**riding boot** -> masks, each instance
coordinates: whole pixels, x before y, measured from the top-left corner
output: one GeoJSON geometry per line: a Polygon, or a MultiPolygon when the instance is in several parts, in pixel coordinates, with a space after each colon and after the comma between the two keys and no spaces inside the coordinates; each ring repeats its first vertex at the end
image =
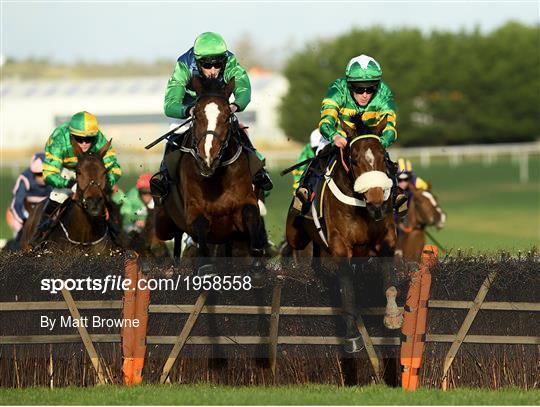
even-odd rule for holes
{"type": "Polygon", "coordinates": [[[48,198],[44,207],[41,219],[36,229],[32,238],[29,243],[31,247],[35,247],[43,242],[46,238],[50,229],[53,225],[54,221],[52,216],[61,204],[48,198]]]}
{"type": "Polygon", "coordinates": [[[109,230],[110,235],[113,241],[119,246],[123,246],[123,240],[122,221],[119,209],[112,207],[116,204],[108,199],[106,203],[107,208],[109,215],[107,223],[107,226],[109,230]]]}
{"type": "Polygon", "coordinates": [[[159,206],[163,203],[169,191],[170,179],[165,158],[169,153],[177,149],[181,142],[183,134],[178,134],[174,139],[167,142],[165,148],[163,158],[160,164],[160,170],[151,177],[150,184],[150,188],[155,204],[159,206]]]}
{"type": "MultiPolygon", "coordinates": [[[[264,166],[252,176],[252,183],[256,186],[260,187],[264,191],[269,191],[273,188],[273,184],[269,175],[264,166]]],[[[259,161],[264,162],[264,157],[256,150],[251,141],[246,133],[243,129],[239,128],[238,132],[240,139],[240,143],[249,151],[253,154],[255,154],[259,161]]]]}
{"type": "Polygon", "coordinates": [[[319,156],[315,156],[304,172],[299,182],[299,186],[295,193],[292,209],[299,215],[305,215],[308,211],[310,207],[310,204],[313,198],[313,194],[319,181],[323,174],[322,165],[321,160],[319,156]]]}
{"type": "Polygon", "coordinates": [[[388,174],[392,181],[392,199],[393,207],[399,219],[403,220],[407,216],[408,208],[408,199],[401,189],[398,185],[397,176],[397,164],[390,159],[388,152],[385,151],[385,162],[388,174]]]}

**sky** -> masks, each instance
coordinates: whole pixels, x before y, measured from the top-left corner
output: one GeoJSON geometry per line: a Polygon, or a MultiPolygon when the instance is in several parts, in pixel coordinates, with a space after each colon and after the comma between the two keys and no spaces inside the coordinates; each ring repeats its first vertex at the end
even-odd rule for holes
{"type": "Polygon", "coordinates": [[[488,32],[511,20],[531,25],[540,23],[539,1],[350,1],[260,2],[249,1],[144,2],[20,1],[1,0],[1,54],[3,58],[20,58],[37,57],[67,63],[81,60],[108,63],[124,61],[128,59],[149,62],[159,59],[174,60],[189,48],[198,34],[205,31],[216,31],[223,35],[231,50],[244,36],[249,36],[259,52],[279,60],[313,40],[337,36],[353,28],[367,28],[377,25],[390,29],[405,27],[416,27],[427,33],[432,30],[469,31],[477,27],[483,32],[488,32]]]}

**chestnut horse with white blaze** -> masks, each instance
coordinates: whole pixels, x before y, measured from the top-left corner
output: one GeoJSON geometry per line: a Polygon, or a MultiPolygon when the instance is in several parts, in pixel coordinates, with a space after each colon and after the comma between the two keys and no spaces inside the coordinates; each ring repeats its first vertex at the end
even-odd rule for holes
{"type": "Polygon", "coordinates": [[[314,245],[314,256],[324,253],[321,248],[330,256],[329,260],[335,262],[338,267],[342,307],[346,326],[345,351],[356,352],[361,349],[360,335],[356,321],[356,295],[353,282],[353,269],[351,263],[354,258],[378,257],[382,268],[384,292],[387,302],[384,319],[384,326],[395,330],[401,326],[403,318],[396,302],[397,292],[397,278],[393,260],[396,243],[396,235],[391,194],[392,181],[386,173],[385,152],[378,136],[386,124],[384,120],[377,128],[375,132],[363,123],[361,117],[357,115],[350,119],[355,125],[355,130],[341,120],[341,125],[347,134],[348,144],[341,152],[341,159],[337,159],[330,173],[326,175],[326,191],[322,199],[322,217],[326,230],[318,231],[312,219],[297,216],[289,211],[286,229],[287,240],[293,249],[303,250],[311,240],[314,245]]]}

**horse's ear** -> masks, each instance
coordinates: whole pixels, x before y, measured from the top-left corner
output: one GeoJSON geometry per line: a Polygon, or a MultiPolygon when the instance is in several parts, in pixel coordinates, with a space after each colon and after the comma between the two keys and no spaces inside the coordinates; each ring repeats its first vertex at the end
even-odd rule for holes
{"type": "Polygon", "coordinates": [[[235,79],[233,76],[226,85],[224,90],[226,96],[228,99],[233,92],[235,88],[235,79]]]}
{"type": "Polygon", "coordinates": [[[432,182],[430,181],[426,181],[427,183],[427,190],[430,191],[432,190],[432,182]]]}
{"type": "Polygon", "coordinates": [[[72,136],[70,136],[70,140],[75,156],[79,156],[83,154],[83,152],[81,148],[75,140],[76,139],[72,136]]]}
{"type": "Polygon", "coordinates": [[[197,75],[193,75],[190,81],[191,88],[193,88],[197,95],[200,95],[201,94],[203,90],[203,86],[201,77],[197,75]]]}
{"type": "Polygon", "coordinates": [[[354,136],[354,129],[349,126],[343,121],[341,117],[339,117],[340,124],[342,128],[345,132],[349,138],[354,136]]]}
{"type": "Polygon", "coordinates": [[[112,137],[107,143],[98,150],[98,154],[103,158],[107,152],[112,142],[112,137]]]}
{"type": "Polygon", "coordinates": [[[376,129],[375,134],[378,135],[382,134],[383,130],[386,128],[387,124],[387,117],[385,116],[380,122],[377,126],[376,129]]]}

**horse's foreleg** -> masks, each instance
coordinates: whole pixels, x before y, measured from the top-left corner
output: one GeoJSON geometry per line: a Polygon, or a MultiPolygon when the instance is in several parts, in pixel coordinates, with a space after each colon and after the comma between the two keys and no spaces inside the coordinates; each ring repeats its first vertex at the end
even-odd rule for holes
{"type": "Polygon", "coordinates": [[[265,271],[263,255],[264,253],[264,243],[261,238],[260,227],[261,218],[260,217],[259,208],[255,205],[248,204],[243,207],[242,212],[242,219],[245,230],[249,236],[250,248],[250,255],[254,258],[251,266],[253,271],[253,280],[254,286],[261,286],[263,282],[265,271]]]}
{"type": "Polygon", "coordinates": [[[194,230],[196,234],[198,242],[198,257],[197,261],[198,267],[198,271],[199,275],[209,274],[213,274],[213,266],[208,262],[209,254],[209,250],[207,242],[207,237],[209,230],[210,224],[208,220],[202,214],[198,214],[191,225],[192,230],[194,230]]]}
{"type": "Polygon", "coordinates": [[[385,314],[383,322],[386,327],[390,329],[397,329],[401,327],[403,322],[403,312],[399,309],[396,301],[398,293],[397,286],[397,276],[396,269],[394,266],[394,246],[385,240],[382,245],[380,254],[381,258],[381,266],[383,277],[383,287],[387,302],[385,310],[385,314]]]}
{"type": "Polygon", "coordinates": [[[356,322],[356,298],[354,289],[353,272],[347,259],[340,260],[339,269],[340,291],[343,316],[346,328],[345,341],[345,351],[349,353],[357,352],[361,350],[361,343],[360,334],[356,322]]]}

